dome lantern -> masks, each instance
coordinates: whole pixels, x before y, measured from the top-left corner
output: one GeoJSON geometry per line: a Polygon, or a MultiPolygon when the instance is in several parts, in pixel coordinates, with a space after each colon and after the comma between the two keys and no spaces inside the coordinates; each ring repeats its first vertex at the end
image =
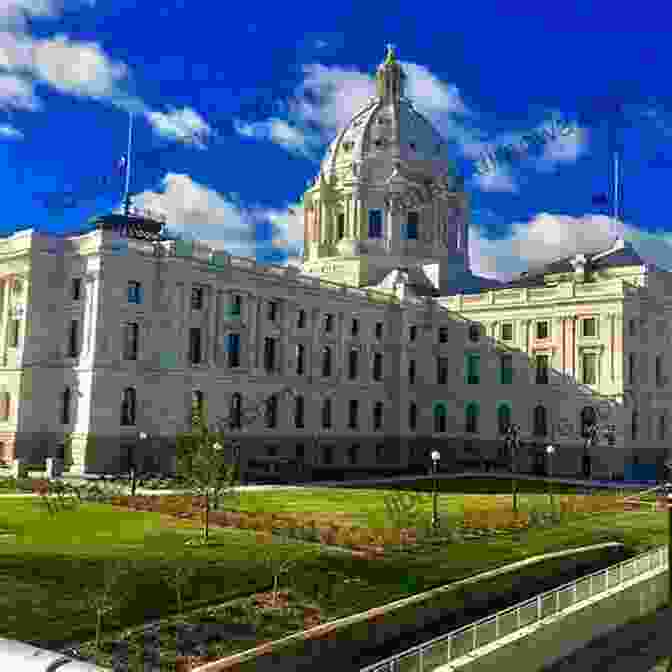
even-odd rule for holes
{"type": "Polygon", "coordinates": [[[377,95],[385,102],[397,102],[404,93],[404,85],[405,75],[395,56],[393,44],[388,44],[386,57],[383,63],[380,64],[377,71],[377,95]]]}

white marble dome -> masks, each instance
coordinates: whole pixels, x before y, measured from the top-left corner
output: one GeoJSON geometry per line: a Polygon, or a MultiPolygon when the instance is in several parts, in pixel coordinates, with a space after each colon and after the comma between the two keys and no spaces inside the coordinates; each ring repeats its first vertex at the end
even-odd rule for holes
{"type": "Polygon", "coordinates": [[[390,49],[387,59],[378,69],[378,96],[371,98],[365,107],[357,113],[330,144],[321,165],[321,171],[325,179],[330,182],[347,173],[359,178],[358,171],[366,170],[368,162],[374,161],[378,164],[389,164],[388,176],[392,171],[396,162],[401,161],[409,168],[433,177],[448,175],[454,178],[457,174],[456,166],[449,156],[445,140],[426,118],[416,110],[411,101],[403,95],[404,74],[390,49]]]}

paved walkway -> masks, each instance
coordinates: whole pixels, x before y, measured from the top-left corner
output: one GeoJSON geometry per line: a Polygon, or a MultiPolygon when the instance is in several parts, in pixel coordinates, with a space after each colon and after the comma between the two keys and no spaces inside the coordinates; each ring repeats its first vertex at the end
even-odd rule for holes
{"type": "Polygon", "coordinates": [[[626,625],[608,634],[594,640],[577,652],[547,668],[542,672],[651,672],[657,667],[656,663],[661,657],[672,655],[672,609],[665,608],[639,621],[626,625]]]}
{"type": "MultiPolygon", "coordinates": [[[[234,489],[241,491],[285,490],[327,487],[365,487],[369,485],[379,485],[426,480],[434,476],[428,475],[403,476],[374,479],[342,481],[315,481],[292,485],[280,484],[254,484],[238,486],[234,489]]],[[[586,480],[558,477],[547,478],[529,475],[519,474],[515,477],[520,481],[527,480],[538,480],[556,483],[589,487],[597,486],[611,489],[640,491],[649,487],[645,484],[616,481],[586,480]]],[[[491,478],[510,480],[514,474],[503,472],[492,473],[474,472],[463,472],[458,474],[437,474],[437,480],[446,480],[466,477],[491,478]]],[[[185,490],[155,490],[138,487],[135,493],[139,495],[153,495],[183,494],[185,490]]],[[[87,475],[81,480],[88,480],[103,484],[98,475],[87,475]]],[[[4,493],[0,495],[23,496],[38,496],[31,493],[4,493]]],[[[61,480],[70,481],[75,479],[66,478],[61,480]]]]}

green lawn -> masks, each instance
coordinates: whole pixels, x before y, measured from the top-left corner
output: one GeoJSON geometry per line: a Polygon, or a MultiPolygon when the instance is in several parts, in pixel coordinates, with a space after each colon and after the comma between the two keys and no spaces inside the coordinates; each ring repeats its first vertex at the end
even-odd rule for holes
{"type": "MultiPolygon", "coordinates": [[[[84,588],[103,584],[104,569],[112,559],[133,562],[134,570],[124,577],[117,592],[126,596],[120,607],[104,618],[104,632],[109,636],[124,628],[176,614],[176,596],[168,577],[170,568],[189,563],[197,572],[185,596],[186,611],[218,604],[271,588],[272,576],[263,564],[256,533],[247,530],[211,529],[212,545],[206,548],[184,546],[185,540],[200,535],[199,529],[166,527],[159,514],[114,510],[109,505],[88,503],[73,511],[62,511],[52,518],[37,499],[0,497],[0,533],[0,556],[0,636],[27,641],[91,640],[95,632],[95,618],[84,588]]],[[[631,552],[667,542],[667,517],[660,513],[623,513],[577,518],[556,527],[532,530],[518,538],[505,535],[400,553],[378,561],[368,561],[308,544],[277,545],[276,557],[305,553],[288,578],[288,585],[308,602],[319,604],[327,618],[347,615],[538,553],[613,540],[624,541],[631,552]]],[[[337,513],[362,524],[387,525],[382,490],[321,489],[245,492],[240,495],[240,510],[337,513]]],[[[461,520],[463,497],[452,493],[439,495],[439,510],[446,526],[461,520]]],[[[266,623],[261,640],[298,628],[287,613],[284,625],[266,623]]],[[[547,506],[548,497],[543,494],[521,494],[521,507],[547,506]]],[[[231,651],[249,648],[254,643],[226,642],[231,651]]],[[[427,495],[422,508],[427,516],[431,510],[431,496],[427,495]]]]}

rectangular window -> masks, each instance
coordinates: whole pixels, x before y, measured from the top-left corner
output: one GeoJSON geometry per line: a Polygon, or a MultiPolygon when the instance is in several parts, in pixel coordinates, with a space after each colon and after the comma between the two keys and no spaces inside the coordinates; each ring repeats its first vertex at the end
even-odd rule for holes
{"type": "Polygon", "coordinates": [[[124,326],[124,360],[137,360],[138,354],[138,347],[139,327],[137,323],[126,323],[124,326]]]}
{"type": "Polygon", "coordinates": [[[377,340],[381,340],[383,335],[383,323],[381,322],[377,322],[375,326],[375,336],[377,340]]]}
{"type": "Polygon", "coordinates": [[[446,327],[440,327],[439,330],[439,343],[447,343],[448,341],[448,328],[446,327]]]}
{"type": "Polygon", "coordinates": [[[203,287],[192,287],[191,294],[191,308],[194,310],[201,310],[203,306],[203,287]]]}
{"type": "Polygon", "coordinates": [[[327,399],[323,401],[322,412],[322,426],[325,430],[331,428],[331,399],[327,399]]]}
{"type": "Polygon", "coordinates": [[[128,281],[128,304],[142,304],[142,288],[140,282],[132,281],[128,281]]]}
{"type": "Polygon", "coordinates": [[[442,357],[437,357],[437,384],[443,385],[447,384],[448,378],[448,358],[442,357]]]}
{"type": "Polygon", "coordinates": [[[412,324],[409,328],[409,341],[413,343],[416,339],[417,335],[417,326],[412,324]]]}
{"type": "Polygon", "coordinates": [[[368,220],[369,228],[368,237],[374,239],[378,239],[382,238],[383,229],[382,210],[376,209],[368,211],[368,220]]]}
{"type": "Polygon", "coordinates": [[[297,328],[301,329],[305,328],[306,324],[306,311],[304,310],[299,310],[298,315],[297,324],[297,328]]]}
{"type": "Polygon", "coordinates": [[[414,359],[409,360],[408,376],[409,380],[409,384],[415,384],[416,374],[416,360],[414,359]]]}
{"type": "Polygon", "coordinates": [[[637,335],[637,329],[636,320],[634,319],[630,319],[629,322],[629,336],[633,337],[637,335]]]}
{"type": "Polygon", "coordinates": [[[329,445],[323,447],[323,463],[326,465],[331,465],[333,462],[333,447],[329,445]]]}
{"type": "Polygon", "coordinates": [[[469,354],[467,357],[467,384],[480,384],[480,355],[474,354],[469,354]]]}
{"type": "Polygon", "coordinates": [[[264,368],[267,373],[272,373],[275,369],[275,339],[271,337],[266,337],[264,341],[264,368]]]}
{"type": "Polygon", "coordinates": [[[61,421],[61,425],[62,424],[66,425],[70,423],[71,415],[71,389],[68,385],[64,389],[62,396],[61,421]]]}
{"type": "Polygon", "coordinates": [[[655,361],[655,366],[656,386],[660,387],[664,386],[664,383],[662,355],[657,355],[655,361]]]}
{"type": "Polygon", "coordinates": [[[330,377],[332,374],[332,357],[331,348],[327,346],[323,349],[322,358],[322,377],[330,377]]]}
{"type": "Polygon", "coordinates": [[[593,385],[597,384],[597,356],[593,353],[585,353],[582,358],[583,368],[583,383],[586,384],[593,385]]]}
{"type": "Polygon", "coordinates": [[[196,327],[190,328],[189,337],[189,346],[190,364],[197,364],[201,363],[201,357],[202,353],[201,348],[201,328],[196,327]]]}
{"type": "Polygon", "coordinates": [[[406,221],[404,229],[406,229],[402,231],[402,238],[409,240],[417,240],[418,238],[419,212],[408,212],[406,221]]]}
{"type": "Polygon", "coordinates": [[[358,458],[359,444],[354,444],[349,447],[348,452],[349,461],[351,465],[357,464],[358,458]]]}
{"type": "Polygon", "coordinates": [[[373,413],[373,428],[376,432],[382,428],[383,420],[383,405],[381,402],[377,402],[374,406],[373,413]]]}
{"type": "Polygon", "coordinates": [[[325,314],[325,319],[324,326],[325,332],[329,333],[333,331],[334,318],[333,314],[327,314],[326,316],[325,314]]]}
{"type": "Polygon", "coordinates": [[[506,354],[501,356],[501,384],[512,384],[513,380],[513,356],[510,354],[506,354]]]}
{"type": "Polygon", "coordinates": [[[303,375],[305,370],[305,346],[299,343],[296,347],[296,355],[297,359],[296,364],[296,371],[297,375],[303,375]]]}
{"type": "Polygon", "coordinates": [[[351,335],[353,336],[357,336],[359,332],[359,320],[355,318],[352,319],[351,328],[351,335]]]}
{"type": "Polygon", "coordinates": [[[338,213],[338,238],[339,240],[345,237],[345,213],[338,213]]]}
{"type": "Polygon", "coordinates": [[[240,317],[241,313],[241,309],[242,301],[241,296],[234,294],[232,302],[230,306],[230,315],[233,317],[240,317]]]}
{"type": "Polygon", "coordinates": [[[348,378],[351,380],[356,380],[358,373],[358,351],[354,349],[349,352],[348,371],[348,378]]]}
{"type": "Polygon", "coordinates": [[[69,338],[69,342],[68,357],[77,357],[79,354],[79,324],[77,320],[72,320],[70,325],[69,338]]]}
{"type": "Polygon", "coordinates": [[[416,430],[417,424],[417,406],[415,402],[411,402],[409,409],[409,429],[412,431],[416,430]]]}
{"type": "Polygon", "coordinates": [[[380,443],[376,445],[375,449],[376,453],[376,460],[379,464],[380,463],[384,462],[385,453],[384,448],[384,444],[380,443]]]}
{"type": "Polygon", "coordinates": [[[123,393],[121,413],[121,426],[133,426],[136,422],[136,394],[134,388],[126,388],[123,393]]]}
{"type": "Polygon", "coordinates": [[[303,396],[297,396],[295,399],[295,410],[294,419],[296,428],[304,428],[304,420],[305,404],[303,396]]]}
{"type": "Polygon", "coordinates": [[[277,319],[277,313],[278,305],[276,301],[270,301],[268,304],[268,320],[274,323],[277,319]]]}
{"type": "Polygon", "coordinates": [[[358,429],[358,418],[359,404],[357,400],[349,400],[349,417],[348,424],[349,428],[354,429],[358,429]]]}
{"type": "Polygon", "coordinates": [[[72,300],[77,301],[81,299],[81,295],[82,279],[80,278],[74,278],[72,281],[72,300]]]}
{"type": "Polygon", "coordinates": [[[636,358],[634,353],[628,354],[628,380],[630,384],[635,384],[636,380],[636,358]]]}
{"type": "Polygon", "coordinates": [[[585,337],[596,337],[596,318],[586,318],[582,320],[582,335],[585,337]]]}
{"type": "Polygon", "coordinates": [[[548,384],[549,380],[549,359],[548,355],[536,355],[536,384],[548,384]]]}
{"type": "Polygon", "coordinates": [[[296,447],[296,456],[297,460],[302,461],[304,460],[305,456],[305,449],[304,444],[297,444],[296,447]]]}
{"type": "Polygon", "coordinates": [[[271,396],[266,403],[266,407],[265,420],[267,428],[275,428],[277,425],[277,397],[271,396]]]}
{"type": "Polygon", "coordinates": [[[536,337],[539,341],[545,339],[549,337],[549,332],[548,330],[549,326],[547,321],[541,321],[536,323],[536,337]]]}
{"type": "Polygon", "coordinates": [[[374,353],[373,372],[373,377],[374,381],[378,381],[382,380],[382,373],[383,355],[380,353],[374,353]]]}
{"type": "Polygon", "coordinates": [[[228,334],[227,339],[227,352],[228,366],[232,368],[240,367],[240,334],[234,333],[236,334],[228,334]]]}
{"type": "Polygon", "coordinates": [[[513,340],[513,323],[503,323],[502,326],[502,340],[509,341],[513,340]]]}
{"type": "Polygon", "coordinates": [[[10,347],[17,348],[19,344],[20,328],[20,320],[16,319],[12,319],[10,326],[10,347]]]}

